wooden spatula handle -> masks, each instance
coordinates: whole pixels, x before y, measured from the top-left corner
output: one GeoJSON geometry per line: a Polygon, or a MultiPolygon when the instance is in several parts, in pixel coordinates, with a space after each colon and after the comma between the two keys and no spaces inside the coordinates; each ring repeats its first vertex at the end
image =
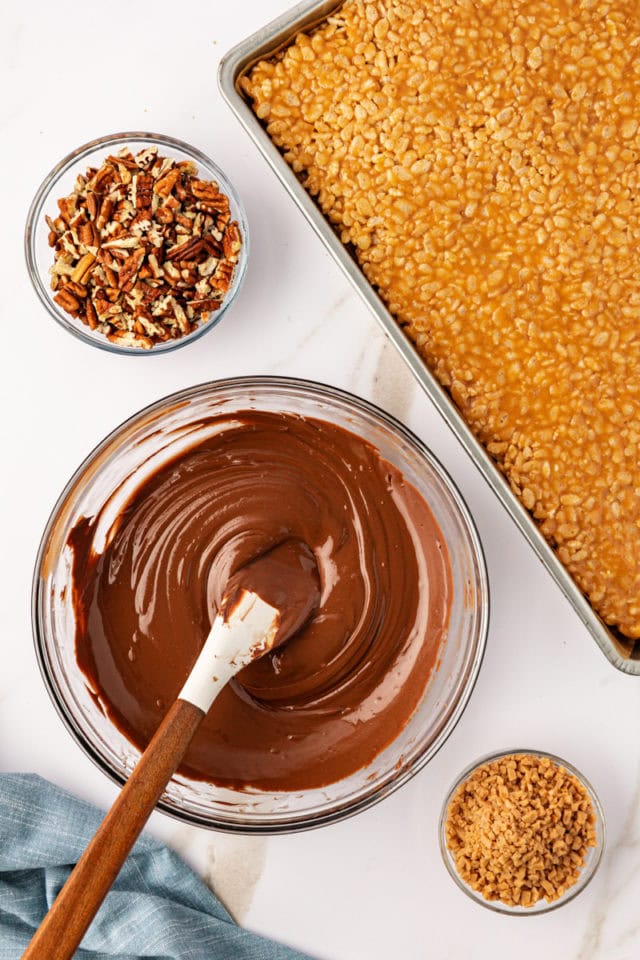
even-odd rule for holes
{"type": "Polygon", "coordinates": [[[23,956],[23,960],[69,960],[73,955],[168,782],[180,763],[204,715],[203,711],[187,701],[177,700],[168,712],[153,738],[45,917],[23,956]]]}

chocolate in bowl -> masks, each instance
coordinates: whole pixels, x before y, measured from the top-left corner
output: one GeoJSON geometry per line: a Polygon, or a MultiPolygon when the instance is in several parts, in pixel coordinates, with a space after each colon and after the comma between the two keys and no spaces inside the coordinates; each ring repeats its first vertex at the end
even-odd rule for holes
{"type": "Polygon", "coordinates": [[[321,578],[321,598],[316,612],[291,640],[245,669],[219,694],[188,750],[179,772],[226,787],[292,791],[323,787],[368,765],[408,722],[433,671],[448,624],[452,591],[450,562],[444,538],[426,502],[400,472],[363,439],[327,421],[267,411],[240,411],[199,420],[210,435],[162,465],[137,488],[108,531],[105,550],[94,551],[94,537],[102,523],[101,514],[79,520],[67,538],[73,554],[73,595],[78,663],[113,721],[141,750],[147,745],[196,660],[218,612],[229,576],[286,539],[299,539],[314,551],[321,578]]]}
{"type": "MultiPolygon", "coordinates": [[[[293,777],[269,757],[259,770],[239,754],[234,768],[231,751],[215,772],[217,784],[198,778],[212,773],[196,750],[180,775],[171,781],[160,807],[188,821],[222,829],[270,832],[297,830],[336,820],[371,805],[411,777],[441,746],[465,707],[480,665],[488,619],[488,589],[482,552],[472,520],[453,484],[426,448],[401,425],[372,406],[339,391],[309,383],[275,378],[249,378],[202,385],[159,402],[131,419],[107,438],[78,470],[57,505],[43,537],[34,584],[34,624],[38,653],[47,685],[65,721],[88,754],[116,780],[124,779],[139,754],[120,730],[122,715],[113,722],[101,707],[100,688],[91,690],[77,664],[72,579],[74,551],[66,544],[82,518],[93,518],[91,537],[94,551],[100,556],[125,503],[133,503],[142,483],[167,482],[177,464],[188,462],[188,450],[209,453],[212,424],[248,410],[256,423],[296,415],[336,427],[331,436],[356,435],[366,442],[359,450],[375,448],[391,468],[378,479],[388,497],[389,477],[406,491],[417,491],[426,502],[435,530],[440,530],[449,555],[451,599],[446,635],[441,645],[415,644],[405,662],[414,668],[422,653],[437,649],[437,660],[420,667],[418,688],[408,683],[406,704],[400,688],[393,700],[401,711],[389,721],[391,740],[354,749],[348,764],[322,771],[320,739],[310,738],[314,762],[304,761],[293,777]]],[[[274,664],[259,667],[252,679],[246,699],[269,700],[274,664]]],[[[291,663],[285,670],[289,708],[295,695],[293,680],[309,657],[296,658],[292,640],[291,663]]],[[[212,597],[203,597],[200,585],[190,611],[199,610],[203,629],[212,608],[212,597]]],[[[256,499],[268,498],[269,472],[266,468],[256,499]]],[[[318,468],[314,482],[326,493],[327,479],[318,468]]],[[[425,610],[424,577],[415,610],[425,610]]],[[[353,736],[354,726],[342,723],[343,737],[353,736]]],[[[279,491],[279,512],[286,511],[286,500],[279,491]]],[[[303,510],[307,523],[312,523],[313,511],[303,510]]],[[[229,552],[222,566],[237,562],[229,552]]],[[[326,453],[327,437],[315,449],[326,453]]],[[[126,518],[119,521],[124,544],[126,518]]],[[[375,603],[390,599],[381,590],[375,603]]],[[[263,545],[254,543],[249,551],[259,551],[263,545]]],[[[341,603],[349,601],[349,591],[344,592],[341,603]]],[[[376,541],[387,532],[384,523],[376,541]]],[[[281,535],[281,526],[267,537],[281,535]]]]}

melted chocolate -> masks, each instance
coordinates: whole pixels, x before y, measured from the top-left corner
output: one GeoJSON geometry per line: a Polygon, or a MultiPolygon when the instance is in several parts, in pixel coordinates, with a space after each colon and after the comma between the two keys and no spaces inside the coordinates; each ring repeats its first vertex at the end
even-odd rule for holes
{"type": "Polygon", "coordinates": [[[100,517],[83,518],[71,532],[77,660],[112,720],[141,750],[146,745],[194,664],[233,574],[286,538],[299,538],[313,550],[320,575],[321,595],[317,609],[294,637],[238,674],[217,699],[191,745],[181,773],[233,788],[253,787],[265,790],[298,790],[325,786],[368,765],[408,722],[433,671],[448,622],[451,596],[451,573],[448,552],[439,527],[423,498],[373,446],[347,431],[320,420],[266,412],[247,411],[209,421],[222,430],[168,462],[142,483],[120,514],[101,553],[93,551],[93,539],[100,517]]]}
{"type": "Polygon", "coordinates": [[[220,611],[228,617],[230,611],[246,592],[255,593],[266,603],[278,611],[278,626],[270,648],[274,649],[295,635],[306,623],[319,605],[321,594],[320,578],[314,553],[309,546],[302,541],[294,538],[289,538],[241,568],[231,576],[225,588],[220,611]]]}

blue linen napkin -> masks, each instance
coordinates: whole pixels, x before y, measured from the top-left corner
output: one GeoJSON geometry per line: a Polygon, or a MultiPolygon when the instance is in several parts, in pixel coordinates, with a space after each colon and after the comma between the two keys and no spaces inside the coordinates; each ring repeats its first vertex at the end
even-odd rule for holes
{"type": "MultiPolygon", "coordinates": [[[[137,842],[75,956],[77,960],[233,960],[310,960],[304,955],[240,928],[213,894],[175,853],[150,836],[144,835],[137,842]]],[[[33,774],[0,774],[0,960],[17,960],[103,818],[100,811],[33,774]]]]}

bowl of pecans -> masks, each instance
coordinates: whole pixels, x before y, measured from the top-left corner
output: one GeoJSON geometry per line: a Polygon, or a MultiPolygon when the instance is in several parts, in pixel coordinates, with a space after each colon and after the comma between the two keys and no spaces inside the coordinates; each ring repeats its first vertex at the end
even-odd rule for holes
{"type": "Polygon", "coordinates": [[[440,848],[446,868],[459,887],[477,903],[503,914],[525,916],[546,913],[572,900],[592,879],[601,860],[605,841],[604,815],[595,791],[583,775],[569,763],[551,754],[530,750],[510,750],[492,754],[467,767],[452,786],[444,802],[439,827],[440,848]]]}
{"type": "Polygon", "coordinates": [[[240,199],[222,171],[198,150],[177,139],[150,133],[122,133],[94,140],[71,153],[52,170],[38,190],[29,210],[25,236],[25,252],[29,273],[38,297],[56,322],[83,341],[112,352],[143,356],[162,353],[193,341],[217,324],[236,296],[243,280],[248,257],[248,229],[240,199]]]}

